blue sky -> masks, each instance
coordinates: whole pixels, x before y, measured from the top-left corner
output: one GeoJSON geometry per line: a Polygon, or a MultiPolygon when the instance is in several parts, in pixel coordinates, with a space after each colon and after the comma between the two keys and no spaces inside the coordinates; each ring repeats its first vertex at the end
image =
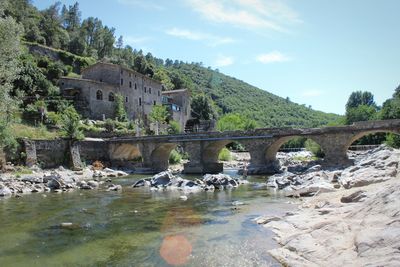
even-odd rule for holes
{"type": "MultiPolygon", "coordinates": [[[[208,0],[81,0],[79,2],[83,17],[94,16],[100,18],[104,24],[116,28],[116,36],[123,35],[125,44],[137,49],[141,49],[163,59],[168,58],[191,62],[203,62],[204,66],[216,67],[222,72],[280,96],[301,104],[311,105],[314,109],[343,114],[346,101],[351,92],[357,90],[366,90],[373,93],[378,104],[389,98],[400,83],[400,21],[397,14],[400,9],[400,1],[395,0],[208,0]]],[[[50,0],[32,0],[39,9],[43,9],[56,2],[50,0]]],[[[76,1],[62,0],[62,4],[71,5],[76,1]]]]}

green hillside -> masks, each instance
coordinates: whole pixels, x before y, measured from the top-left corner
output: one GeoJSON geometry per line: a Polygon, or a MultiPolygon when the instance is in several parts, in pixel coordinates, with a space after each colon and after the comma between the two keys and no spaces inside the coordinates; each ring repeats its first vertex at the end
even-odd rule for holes
{"type": "Polygon", "coordinates": [[[67,7],[57,3],[44,10],[39,10],[27,0],[6,1],[3,7],[5,16],[10,16],[23,28],[22,43],[27,47],[19,58],[20,64],[20,74],[14,83],[13,96],[25,95],[21,107],[26,114],[37,109],[38,105],[46,105],[50,111],[59,111],[61,98],[57,86],[57,79],[63,76],[70,76],[77,77],[82,69],[97,61],[109,62],[126,66],[160,81],[165,85],[167,90],[183,88],[188,88],[192,93],[192,97],[202,93],[209,96],[218,113],[217,117],[229,113],[238,113],[256,121],[259,127],[314,127],[333,123],[338,120],[340,116],[316,111],[272,94],[210,68],[205,67],[200,63],[188,63],[176,60],[158,58],[149,53],[145,54],[141,51],[123,44],[123,37],[116,38],[114,28],[103,25],[101,19],[90,17],[82,20],[78,3],[67,7]]]}
{"type": "Polygon", "coordinates": [[[313,110],[305,106],[294,103],[287,99],[282,98],[237,79],[223,74],[211,69],[202,67],[197,64],[189,64],[183,63],[176,67],[172,67],[191,80],[193,84],[194,93],[203,92],[211,97],[223,114],[228,113],[237,113],[242,114],[257,121],[260,126],[283,127],[283,126],[306,127],[314,127],[324,125],[338,120],[340,116],[313,110]]]}

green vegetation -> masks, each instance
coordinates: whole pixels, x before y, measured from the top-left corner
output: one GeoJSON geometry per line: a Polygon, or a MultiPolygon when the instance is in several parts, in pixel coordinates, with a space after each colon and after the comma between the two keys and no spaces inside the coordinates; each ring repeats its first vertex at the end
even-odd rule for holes
{"type": "Polygon", "coordinates": [[[314,141],[310,139],[307,139],[304,144],[306,149],[307,150],[313,153],[314,156],[318,158],[323,158],[325,155],[319,144],[314,141]]]}
{"type": "Polygon", "coordinates": [[[72,106],[69,106],[64,110],[62,115],[61,116],[61,132],[63,136],[69,138],[73,140],[80,140],[84,138],[84,136],[80,128],[80,116],[72,106]]]}
{"type": "Polygon", "coordinates": [[[179,134],[181,132],[181,128],[178,122],[171,120],[170,119],[167,130],[168,134],[172,134],[171,135],[175,134],[179,134]]]}
{"type": "Polygon", "coordinates": [[[50,131],[43,125],[39,125],[38,127],[17,123],[10,125],[10,129],[13,134],[14,138],[19,138],[40,139],[54,139],[58,137],[59,137],[59,133],[55,131],[50,131]]]}
{"type": "Polygon", "coordinates": [[[228,148],[224,147],[220,152],[218,158],[221,161],[230,161],[232,160],[232,156],[231,153],[228,148]]]}
{"type": "Polygon", "coordinates": [[[116,120],[121,121],[127,121],[127,114],[124,103],[124,97],[120,94],[116,94],[115,97],[115,116],[116,120]]]}
{"type": "Polygon", "coordinates": [[[243,130],[251,130],[257,128],[257,124],[256,121],[244,117],[239,114],[230,113],[223,116],[219,119],[217,125],[217,129],[220,131],[224,131],[243,130]]]}
{"type": "Polygon", "coordinates": [[[182,155],[175,149],[173,151],[172,149],[169,159],[169,163],[172,164],[178,164],[180,163],[182,159],[182,155]]]}
{"type": "Polygon", "coordinates": [[[151,111],[149,115],[150,121],[156,123],[156,134],[158,134],[159,129],[159,125],[166,122],[167,118],[168,118],[169,114],[165,106],[160,105],[157,105],[153,106],[151,111]]]}

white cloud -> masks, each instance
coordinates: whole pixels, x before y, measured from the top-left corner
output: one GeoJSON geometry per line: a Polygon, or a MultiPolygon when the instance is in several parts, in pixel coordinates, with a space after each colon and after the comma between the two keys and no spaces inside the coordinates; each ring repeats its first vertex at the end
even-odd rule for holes
{"type": "Polygon", "coordinates": [[[294,11],[281,0],[230,0],[189,0],[189,4],[191,8],[202,15],[206,19],[213,22],[230,24],[235,26],[253,29],[269,29],[275,31],[286,32],[285,25],[301,21],[300,20],[296,12],[294,11]]]}
{"type": "Polygon", "coordinates": [[[324,92],[321,90],[308,90],[304,91],[300,94],[304,97],[316,97],[322,95],[324,92]]]}
{"type": "Polygon", "coordinates": [[[291,58],[285,55],[278,51],[273,51],[273,52],[262,54],[257,56],[256,59],[257,61],[265,64],[279,62],[286,62],[291,60],[291,58]]]}
{"type": "Polygon", "coordinates": [[[215,62],[215,66],[218,67],[224,67],[232,65],[234,62],[234,61],[233,57],[226,56],[220,55],[219,55],[215,62]]]}
{"type": "Polygon", "coordinates": [[[166,9],[162,5],[155,3],[151,1],[135,0],[118,0],[119,3],[124,5],[131,6],[136,8],[138,7],[140,8],[162,10],[166,9]]]}
{"type": "Polygon", "coordinates": [[[215,46],[225,44],[231,43],[235,42],[235,40],[231,38],[218,36],[205,33],[192,31],[184,29],[176,28],[172,28],[165,31],[166,34],[184,39],[187,39],[197,41],[204,41],[207,45],[211,46],[215,46]]]}
{"type": "Polygon", "coordinates": [[[149,37],[144,36],[140,37],[130,36],[123,36],[123,40],[125,45],[136,46],[136,45],[140,45],[147,42],[151,40],[151,38],[149,37]]]}

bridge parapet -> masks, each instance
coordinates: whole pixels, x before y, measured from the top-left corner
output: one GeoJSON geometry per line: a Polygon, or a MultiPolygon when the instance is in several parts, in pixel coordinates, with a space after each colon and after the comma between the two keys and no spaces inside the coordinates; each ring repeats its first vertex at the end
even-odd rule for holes
{"type": "MultiPolygon", "coordinates": [[[[276,158],[276,154],[281,146],[291,138],[300,136],[314,140],[321,146],[325,153],[324,164],[328,166],[347,165],[352,163],[347,156],[347,149],[354,141],[367,134],[381,132],[389,132],[400,133],[400,120],[387,120],[383,121],[376,121],[358,122],[351,125],[316,128],[264,128],[247,131],[216,132],[134,137],[110,138],[99,141],[88,140],[77,142],[82,158],[89,161],[99,160],[122,163],[132,161],[141,156],[142,161],[139,165],[148,170],[156,172],[168,168],[168,162],[169,154],[175,147],[179,146],[190,155],[190,161],[185,166],[185,172],[190,173],[219,172],[223,171],[223,165],[218,160],[219,151],[228,144],[232,142],[238,142],[245,146],[250,153],[251,157],[249,168],[249,173],[274,173],[280,168],[276,158]]],[[[28,147],[30,155],[35,155],[37,161],[44,161],[57,160],[51,164],[55,166],[62,164],[60,160],[64,158],[63,151],[67,149],[67,144],[65,140],[44,141],[40,140],[33,140],[28,147]]],[[[29,165],[35,160],[29,157],[29,165]]]]}

